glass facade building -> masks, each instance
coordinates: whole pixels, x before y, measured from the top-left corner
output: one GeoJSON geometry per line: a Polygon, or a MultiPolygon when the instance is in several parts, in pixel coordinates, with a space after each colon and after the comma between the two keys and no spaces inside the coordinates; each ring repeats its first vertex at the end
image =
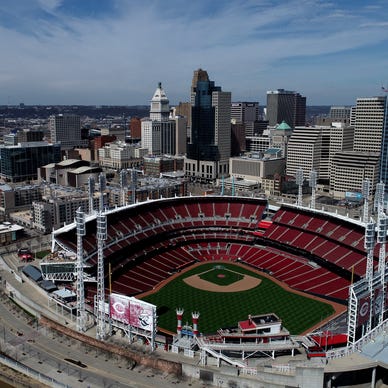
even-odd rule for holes
{"type": "Polygon", "coordinates": [[[61,148],[59,144],[51,144],[44,142],[30,142],[28,143],[20,143],[15,146],[6,146],[0,147],[0,175],[6,182],[19,182],[37,179],[38,174],[36,170],[40,167],[50,163],[57,163],[61,161],[61,148]]]}
{"type": "Polygon", "coordinates": [[[185,168],[185,175],[195,180],[210,182],[215,180],[221,177],[229,175],[229,160],[231,153],[231,92],[223,92],[219,86],[215,86],[214,82],[209,80],[208,74],[205,70],[199,69],[194,72],[191,91],[191,138],[187,145],[185,168]]]}

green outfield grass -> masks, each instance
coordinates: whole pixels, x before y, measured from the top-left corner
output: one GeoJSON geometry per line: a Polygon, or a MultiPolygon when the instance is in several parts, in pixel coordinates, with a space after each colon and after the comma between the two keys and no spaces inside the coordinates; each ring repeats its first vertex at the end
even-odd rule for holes
{"type": "MultiPolygon", "coordinates": [[[[333,313],[333,307],[329,304],[321,302],[296,294],[288,292],[274,282],[247,269],[231,264],[221,264],[227,271],[221,269],[219,273],[228,274],[232,271],[260,278],[262,281],[259,286],[246,291],[230,293],[209,292],[191,287],[184,283],[183,279],[192,275],[202,273],[215,267],[215,263],[206,263],[183,274],[154,294],[143,298],[144,300],[157,306],[158,320],[158,326],[176,333],[176,307],[184,307],[183,324],[191,324],[191,311],[200,311],[199,331],[206,334],[211,333],[222,327],[236,326],[237,321],[247,319],[249,314],[255,315],[274,312],[281,318],[285,327],[293,334],[300,334],[333,313]]],[[[220,279],[226,279],[217,277],[217,270],[208,272],[213,277],[213,281],[218,284],[220,279]]],[[[237,275],[236,281],[240,279],[237,275]]],[[[227,284],[231,284],[229,279],[227,284]]]]}

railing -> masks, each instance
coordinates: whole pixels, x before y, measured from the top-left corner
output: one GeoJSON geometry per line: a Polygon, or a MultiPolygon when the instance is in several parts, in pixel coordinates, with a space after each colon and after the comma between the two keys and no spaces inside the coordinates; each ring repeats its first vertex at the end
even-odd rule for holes
{"type": "Polygon", "coordinates": [[[352,345],[348,345],[348,347],[344,348],[336,349],[327,351],[326,356],[328,359],[332,359],[339,358],[349,355],[357,351],[361,351],[361,348],[367,343],[374,339],[378,335],[383,332],[388,328],[388,319],[377,326],[368,333],[362,337],[352,345]]]}

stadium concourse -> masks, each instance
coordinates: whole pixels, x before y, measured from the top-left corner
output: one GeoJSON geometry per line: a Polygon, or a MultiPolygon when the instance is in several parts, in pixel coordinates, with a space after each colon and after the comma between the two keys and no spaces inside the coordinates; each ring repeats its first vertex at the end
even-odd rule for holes
{"type": "MultiPolygon", "coordinates": [[[[229,196],[206,196],[177,197],[144,202],[105,211],[107,231],[103,247],[106,282],[106,291],[133,297],[152,290],[175,274],[197,263],[210,261],[235,262],[263,272],[293,289],[347,306],[351,284],[363,283],[365,277],[367,256],[372,260],[373,268],[377,267],[381,253],[380,244],[374,245],[372,251],[365,248],[365,223],[342,216],[295,205],[270,206],[265,199],[229,196]]],[[[66,260],[57,261],[55,251],[63,251],[77,258],[77,226],[73,223],[53,232],[53,254],[40,265],[45,280],[74,281],[76,261],[66,260]]],[[[90,305],[95,304],[98,253],[97,214],[86,215],[85,233],[82,239],[82,253],[88,280],[85,284],[85,301],[90,305]]],[[[382,320],[376,320],[369,305],[368,312],[373,323],[365,326],[365,320],[354,329],[352,349],[345,347],[341,354],[348,356],[356,349],[360,352],[369,333],[381,333],[384,328],[386,304],[383,304],[382,320]]],[[[365,369],[372,372],[375,380],[380,368],[386,368],[388,361],[384,359],[366,363],[365,369]]],[[[325,357],[331,354],[331,359],[339,358],[340,352],[334,350],[329,353],[326,342],[325,357]]],[[[336,372],[331,370],[331,376],[325,377],[329,383],[336,372]]],[[[356,299],[356,315],[361,313],[356,299]]],[[[346,376],[346,367],[340,373],[346,376]]]]}

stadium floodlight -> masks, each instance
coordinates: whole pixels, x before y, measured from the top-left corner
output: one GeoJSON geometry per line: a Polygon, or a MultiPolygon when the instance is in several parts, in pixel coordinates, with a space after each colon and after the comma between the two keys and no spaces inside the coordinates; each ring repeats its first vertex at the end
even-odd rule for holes
{"type": "Polygon", "coordinates": [[[374,207],[378,212],[383,211],[384,205],[384,200],[385,184],[382,182],[376,184],[376,189],[374,201],[374,207]]]}
{"type": "Polygon", "coordinates": [[[298,168],[296,171],[295,178],[296,176],[296,184],[299,186],[303,185],[304,179],[304,175],[303,170],[302,168],[298,168]]]}
{"type": "Polygon", "coordinates": [[[386,238],[388,221],[388,217],[382,212],[380,212],[379,215],[378,222],[377,241],[378,243],[382,244],[386,242],[386,238]]]}
{"type": "Polygon", "coordinates": [[[93,176],[89,176],[88,181],[88,190],[89,194],[93,194],[95,189],[95,180],[93,176]]]}
{"type": "Polygon", "coordinates": [[[303,202],[302,198],[303,192],[302,194],[302,189],[304,178],[303,168],[298,168],[296,171],[296,176],[295,174],[296,180],[296,184],[298,185],[298,189],[297,206],[302,206],[303,202]]]}
{"type": "Polygon", "coordinates": [[[136,170],[134,169],[132,169],[131,172],[131,185],[132,199],[132,203],[135,203],[136,201],[136,193],[137,183],[138,175],[136,170]]]}
{"type": "MultiPolygon", "coordinates": [[[[315,170],[311,170],[309,178],[309,187],[312,187],[310,188],[315,189],[317,184],[317,172],[315,170]]],[[[303,185],[303,180],[302,183],[303,185]]]]}
{"type": "Polygon", "coordinates": [[[127,187],[128,183],[127,182],[127,171],[124,169],[123,168],[120,172],[120,187],[123,188],[127,187]]]}
{"type": "Polygon", "coordinates": [[[100,199],[100,203],[99,205],[100,209],[98,210],[102,211],[104,207],[104,192],[106,189],[106,176],[102,173],[100,173],[99,176],[99,183],[100,199]]]}
{"type": "Polygon", "coordinates": [[[127,189],[128,185],[127,176],[127,171],[124,169],[123,168],[120,172],[120,182],[121,200],[121,204],[124,205],[127,203],[127,189]]]}
{"type": "Polygon", "coordinates": [[[369,179],[364,179],[362,183],[362,195],[364,199],[367,199],[369,197],[370,189],[370,183],[369,179]]]}
{"type": "Polygon", "coordinates": [[[315,210],[316,194],[317,177],[317,173],[315,170],[311,170],[309,178],[309,185],[311,188],[311,208],[315,210]]]}
{"type": "Polygon", "coordinates": [[[364,246],[366,250],[371,250],[374,248],[375,224],[372,219],[370,222],[366,224],[365,231],[365,235],[364,246]]]}
{"type": "Polygon", "coordinates": [[[369,179],[364,179],[362,183],[362,195],[364,199],[363,214],[363,222],[366,224],[368,222],[369,212],[369,207],[368,200],[370,192],[370,183],[369,179]]]}
{"type": "Polygon", "coordinates": [[[76,225],[77,235],[82,236],[86,235],[85,234],[85,215],[82,211],[81,207],[79,207],[76,212],[76,225]]]}
{"type": "Polygon", "coordinates": [[[77,260],[76,267],[77,279],[76,283],[77,309],[77,331],[85,331],[86,317],[85,303],[84,294],[83,259],[83,249],[82,238],[85,234],[85,215],[82,211],[80,206],[76,212],[76,219],[77,241],[77,260]]]}
{"type": "Polygon", "coordinates": [[[88,186],[89,204],[89,213],[92,214],[94,209],[93,208],[93,198],[95,187],[95,180],[93,176],[89,176],[88,181],[88,186]]]}
{"type": "Polygon", "coordinates": [[[104,339],[106,334],[105,329],[105,285],[104,281],[105,277],[104,268],[104,257],[103,252],[104,242],[107,238],[107,220],[106,215],[99,213],[97,216],[97,248],[98,252],[97,265],[97,318],[96,339],[104,339]]]}
{"type": "Polygon", "coordinates": [[[100,173],[99,176],[99,191],[102,193],[106,188],[106,178],[104,174],[102,173],[100,173]]]}

